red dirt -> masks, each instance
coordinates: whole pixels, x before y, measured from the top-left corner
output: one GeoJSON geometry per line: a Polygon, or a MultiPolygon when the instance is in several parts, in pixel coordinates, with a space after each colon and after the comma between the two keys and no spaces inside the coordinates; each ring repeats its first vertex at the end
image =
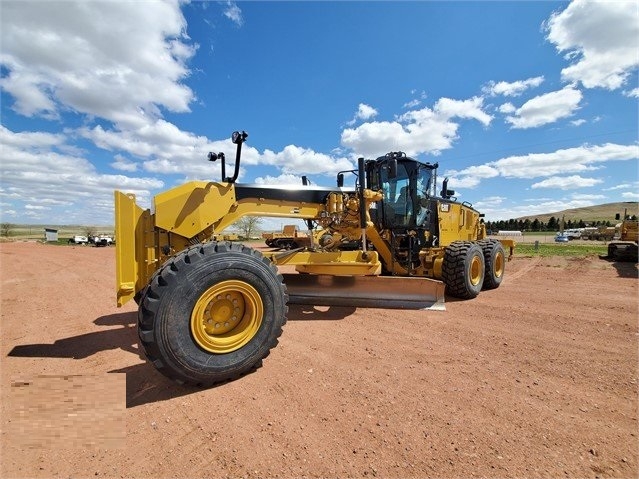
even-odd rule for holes
{"type": "Polygon", "coordinates": [[[638,377],[638,284],[636,265],[611,263],[595,258],[514,258],[500,288],[470,301],[448,300],[446,312],[334,308],[292,307],[279,344],[256,372],[236,381],[206,390],[186,388],[170,382],[137,356],[135,303],[115,308],[114,249],[22,243],[0,243],[2,316],[1,327],[1,477],[400,477],[638,477],[637,381],[638,377]],[[73,383],[82,399],[62,404],[73,383]],[[31,437],[39,429],[49,413],[51,426],[38,438],[31,437]],[[117,386],[118,372],[126,375],[126,388],[117,386]],[[87,423],[86,410],[93,411],[94,427],[87,423]],[[120,394],[119,407],[112,395],[120,394]]]}

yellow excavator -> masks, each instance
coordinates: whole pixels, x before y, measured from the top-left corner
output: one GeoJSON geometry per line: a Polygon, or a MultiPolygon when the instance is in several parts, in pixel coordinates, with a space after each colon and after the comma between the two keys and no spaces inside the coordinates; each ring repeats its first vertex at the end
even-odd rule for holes
{"type": "Polygon", "coordinates": [[[225,153],[209,153],[209,161],[221,161],[221,182],[192,181],[156,195],[151,210],[137,206],[134,195],[115,191],[117,306],[134,298],[138,305],[138,335],[146,356],[163,374],[181,383],[206,386],[239,377],[258,367],[277,343],[287,316],[288,304],[339,305],[392,308],[444,309],[444,294],[469,300],[484,290],[496,289],[502,282],[506,263],[513,255],[514,241],[488,239],[481,214],[467,202],[457,202],[445,179],[440,194],[436,195],[437,165],[417,161],[400,152],[392,152],[373,160],[359,159],[357,169],[337,174],[337,188],[311,186],[287,187],[236,183],[246,132],[234,132],[231,138],[236,147],[234,175],[226,177],[225,153]],[[281,252],[262,252],[240,243],[214,240],[226,228],[246,215],[306,220],[311,245],[281,252]],[[344,187],[344,175],[355,175],[354,187],[344,187]],[[281,274],[278,266],[293,265],[296,273],[281,274]]]}

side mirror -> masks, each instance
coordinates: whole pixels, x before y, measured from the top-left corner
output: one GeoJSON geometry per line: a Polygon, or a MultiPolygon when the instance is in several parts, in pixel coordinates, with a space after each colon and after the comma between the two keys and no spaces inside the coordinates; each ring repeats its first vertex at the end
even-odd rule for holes
{"type": "Polygon", "coordinates": [[[248,134],[244,131],[240,132],[238,131],[234,131],[231,138],[233,143],[236,144],[240,144],[244,142],[248,136],[248,134]]]}
{"type": "Polygon", "coordinates": [[[344,184],[344,175],[343,173],[339,173],[337,176],[337,186],[341,188],[344,184]]]}

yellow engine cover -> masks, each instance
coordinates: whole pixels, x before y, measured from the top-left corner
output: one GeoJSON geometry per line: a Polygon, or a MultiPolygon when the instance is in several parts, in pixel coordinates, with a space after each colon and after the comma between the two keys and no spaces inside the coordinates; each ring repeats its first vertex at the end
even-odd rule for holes
{"type": "Polygon", "coordinates": [[[480,234],[481,229],[479,213],[470,207],[459,203],[452,202],[438,201],[437,206],[438,210],[439,228],[439,246],[446,246],[455,241],[474,241],[482,238],[480,234]]]}

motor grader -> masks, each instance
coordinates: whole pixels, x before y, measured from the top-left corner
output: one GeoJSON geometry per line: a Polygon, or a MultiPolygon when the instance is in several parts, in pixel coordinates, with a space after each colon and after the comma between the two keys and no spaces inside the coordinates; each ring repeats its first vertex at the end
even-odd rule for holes
{"type": "Polygon", "coordinates": [[[178,382],[205,386],[236,378],[256,368],[277,343],[287,318],[288,304],[339,305],[393,308],[444,308],[444,286],[448,295],[470,300],[483,290],[498,288],[503,279],[506,261],[512,256],[514,241],[487,239],[482,216],[467,202],[458,202],[444,179],[441,194],[436,194],[437,164],[419,162],[397,151],[372,160],[358,159],[358,169],[337,174],[337,188],[304,185],[288,187],[236,183],[246,132],[233,132],[232,141],[236,146],[235,173],[227,178],[224,153],[210,153],[208,159],[221,162],[222,182],[192,181],[156,195],[151,210],[137,206],[134,195],[115,191],[117,304],[121,306],[133,298],[138,304],[138,336],[146,356],[162,373],[178,382]],[[240,243],[214,241],[214,236],[245,215],[306,220],[309,227],[310,246],[279,252],[264,253],[240,243]],[[278,266],[294,265],[296,273],[280,274],[278,266]],[[344,187],[344,175],[355,175],[354,187],[344,187]]]}

